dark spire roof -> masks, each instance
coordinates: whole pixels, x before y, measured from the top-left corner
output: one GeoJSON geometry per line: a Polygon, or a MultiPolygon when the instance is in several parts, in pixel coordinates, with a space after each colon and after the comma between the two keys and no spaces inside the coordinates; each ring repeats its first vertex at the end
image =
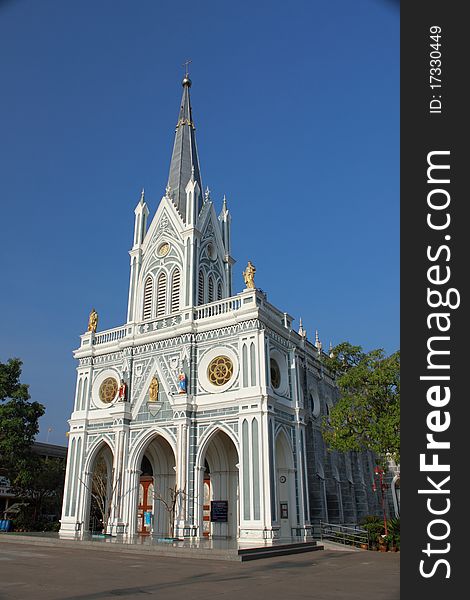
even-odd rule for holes
{"type": "Polygon", "coordinates": [[[182,81],[183,91],[179,116],[176,128],[174,146],[170,166],[168,184],[170,188],[169,194],[182,217],[186,222],[186,194],[185,189],[193,174],[194,179],[198,182],[200,191],[199,204],[195,214],[199,214],[202,204],[202,187],[198,157],[195,136],[195,127],[193,123],[189,89],[192,83],[187,73],[182,81]]]}

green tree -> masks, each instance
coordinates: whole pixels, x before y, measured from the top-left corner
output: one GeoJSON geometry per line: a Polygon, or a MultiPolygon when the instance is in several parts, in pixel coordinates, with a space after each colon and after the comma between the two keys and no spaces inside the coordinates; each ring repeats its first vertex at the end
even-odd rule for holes
{"type": "Polygon", "coordinates": [[[44,520],[44,515],[53,515],[58,519],[62,502],[65,473],[65,461],[61,458],[46,458],[34,455],[30,463],[30,469],[21,469],[22,478],[17,477],[14,488],[17,495],[27,505],[23,510],[21,515],[23,524],[28,529],[43,529],[46,524],[44,520]]]}
{"type": "Polygon", "coordinates": [[[322,427],[324,438],[329,448],[340,451],[361,451],[365,449],[374,451],[382,465],[386,467],[387,455],[399,464],[400,456],[400,355],[398,351],[389,356],[385,355],[384,350],[378,349],[365,353],[360,346],[354,346],[347,342],[343,342],[334,348],[330,357],[324,358],[325,364],[336,377],[340,393],[339,400],[330,411],[328,417],[324,418],[322,427]]]}
{"type": "Polygon", "coordinates": [[[39,430],[38,420],[45,412],[44,406],[37,402],[31,402],[27,384],[20,383],[22,361],[14,357],[5,363],[0,363],[0,471],[9,478],[12,485],[24,485],[28,479],[33,477],[38,457],[32,453],[32,445],[39,430]]]}

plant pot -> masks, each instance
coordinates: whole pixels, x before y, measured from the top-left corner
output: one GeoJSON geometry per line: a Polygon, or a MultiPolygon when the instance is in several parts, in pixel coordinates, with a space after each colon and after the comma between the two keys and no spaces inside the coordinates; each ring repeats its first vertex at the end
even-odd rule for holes
{"type": "Polygon", "coordinates": [[[362,543],[361,545],[360,543],[360,548],[366,550],[370,549],[369,548],[368,544],[364,543],[362,543]]]}
{"type": "Polygon", "coordinates": [[[379,544],[379,551],[382,552],[387,552],[387,544],[379,544]]]}
{"type": "Polygon", "coordinates": [[[391,546],[390,549],[391,552],[396,552],[398,551],[398,547],[396,546],[391,546]]]}

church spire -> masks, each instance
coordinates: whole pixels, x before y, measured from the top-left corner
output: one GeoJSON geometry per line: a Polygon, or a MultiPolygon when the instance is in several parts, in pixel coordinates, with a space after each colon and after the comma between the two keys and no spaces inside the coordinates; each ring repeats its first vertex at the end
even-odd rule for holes
{"type": "Polygon", "coordinates": [[[186,188],[189,181],[193,179],[198,184],[199,190],[196,209],[196,217],[199,213],[202,205],[202,187],[195,135],[195,128],[192,116],[192,111],[190,99],[190,88],[193,82],[190,81],[186,62],[186,72],[182,81],[183,91],[178,121],[176,127],[174,146],[170,166],[168,184],[172,200],[184,221],[188,222],[187,205],[187,193],[186,188]]]}

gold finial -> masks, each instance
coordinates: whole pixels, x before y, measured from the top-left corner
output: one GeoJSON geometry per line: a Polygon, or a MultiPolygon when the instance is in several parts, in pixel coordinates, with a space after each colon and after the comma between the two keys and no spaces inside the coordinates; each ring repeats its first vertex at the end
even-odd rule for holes
{"type": "Polygon", "coordinates": [[[156,377],[154,376],[149,387],[149,400],[153,402],[157,401],[158,399],[159,383],[156,377]]]}
{"type": "Polygon", "coordinates": [[[255,289],[255,285],[254,278],[256,272],[256,268],[254,266],[250,261],[249,260],[246,269],[242,272],[247,289],[255,289]]]}
{"type": "Polygon", "coordinates": [[[92,309],[89,316],[88,327],[87,331],[96,333],[98,321],[98,314],[94,308],[92,308],[92,309]]]}

